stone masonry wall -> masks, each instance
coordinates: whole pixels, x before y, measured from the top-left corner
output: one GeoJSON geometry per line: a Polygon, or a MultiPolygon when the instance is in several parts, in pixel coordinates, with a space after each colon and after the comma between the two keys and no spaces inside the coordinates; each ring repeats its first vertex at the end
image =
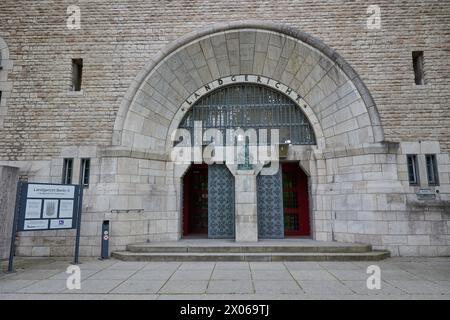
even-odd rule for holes
{"type": "MultiPolygon", "coordinates": [[[[106,220],[110,221],[110,250],[124,250],[127,244],[144,241],[167,240],[178,240],[180,224],[178,212],[180,194],[172,190],[173,179],[169,164],[163,161],[157,161],[141,159],[104,157],[99,159],[95,148],[65,148],[61,156],[45,163],[36,164],[36,168],[21,172],[28,175],[28,182],[46,182],[61,183],[62,157],[74,157],[74,162],[79,164],[79,159],[85,157],[91,157],[91,182],[88,188],[84,189],[80,245],[80,256],[99,256],[101,245],[101,223],[106,220]],[[38,175],[49,173],[47,177],[38,175]]],[[[74,254],[75,230],[50,231],[20,232],[17,239],[17,254],[24,256],[70,256],[74,254]]],[[[16,165],[24,167],[24,163],[17,160],[16,165]]],[[[74,180],[78,179],[75,173],[74,180]]]]}
{"type": "Polygon", "coordinates": [[[14,212],[19,169],[15,167],[2,166],[0,164],[0,234],[0,259],[5,259],[9,257],[9,252],[11,240],[12,225],[14,218],[14,212]]]}
{"type": "MultiPolygon", "coordinates": [[[[316,154],[317,159],[317,170],[315,174],[319,184],[316,190],[310,190],[313,195],[313,227],[316,239],[321,240],[350,242],[371,243],[375,249],[388,249],[392,255],[411,256],[446,256],[450,254],[450,194],[448,154],[441,155],[438,143],[432,142],[382,145],[374,145],[367,149],[361,148],[350,149],[336,152],[334,156],[321,153],[316,154]],[[436,193],[436,200],[418,200],[416,193],[420,187],[429,187],[424,173],[420,186],[411,187],[407,178],[406,154],[415,153],[420,157],[427,153],[437,153],[440,179],[440,185],[431,189],[436,193]]],[[[419,169],[425,169],[424,163],[419,163],[419,169]]]]}
{"type": "MultiPolygon", "coordinates": [[[[381,8],[381,30],[365,29],[368,1],[228,1],[224,2],[202,1],[122,1],[69,1],[37,2],[4,0],[0,5],[0,36],[9,48],[8,83],[13,85],[0,109],[0,165],[20,166],[20,175],[26,175],[30,182],[61,182],[63,157],[74,157],[74,181],[78,181],[80,158],[91,157],[91,185],[85,191],[81,236],[81,255],[99,256],[102,220],[111,220],[111,250],[124,249],[127,244],[139,241],[176,240],[180,235],[180,180],[175,175],[172,165],[156,155],[143,159],[141,154],[105,154],[102,147],[111,145],[114,122],[125,93],[138,73],[157,51],[186,33],[218,22],[257,19],[288,24],[319,38],[342,55],[355,69],[368,87],[378,107],[386,140],[400,143],[386,143],[331,150],[315,150],[293,156],[309,171],[311,184],[312,229],[316,240],[369,242],[376,248],[387,248],[395,255],[448,255],[450,245],[449,222],[450,163],[448,154],[450,150],[450,85],[448,80],[450,72],[450,2],[409,0],[407,4],[384,0],[377,3],[381,8]],[[409,186],[406,173],[406,153],[417,153],[421,160],[425,153],[437,153],[441,184],[436,201],[425,202],[417,201],[416,189],[409,186]],[[426,86],[415,86],[411,51],[424,50],[426,86]],[[72,58],[84,58],[82,92],[70,92],[72,58]],[[65,21],[67,5],[78,4],[81,9],[81,30],[67,30],[65,21]]],[[[23,232],[18,238],[18,255],[73,255],[74,231],[59,230],[55,232],[23,232]]]]}
{"type": "Polygon", "coordinates": [[[336,50],[354,67],[368,87],[378,107],[387,140],[395,141],[416,141],[420,140],[439,141],[444,152],[450,151],[449,75],[450,67],[450,2],[440,0],[397,2],[382,0],[377,2],[381,9],[381,30],[368,30],[366,26],[368,5],[372,5],[373,1],[305,1],[301,0],[281,1],[147,1],[137,3],[133,1],[44,1],[5,0],[0,3],[0,34],[9,48],[9,56],[15,67],[8,73],[8,80],[14,85],[8,101],[7,115],[1,115],[4,125],[0,132],[0,160],[48,160],[59,155],[61,147],[76,145],[110,145],[114,120],[122,98],[136,75],[155,53],[170,42],[191,31],[217,22],[256,19],[288,24],[319,38],[336,50]],[[425,58],[426,86],[415,86],[410,52],[423,49],[425,58]],[[70,92],[71,58],[84,58],[82,93],[70,92]],[[65,19],[67,6],[78,4],[81,10],[81,30],[67,30],[65,19]]]}

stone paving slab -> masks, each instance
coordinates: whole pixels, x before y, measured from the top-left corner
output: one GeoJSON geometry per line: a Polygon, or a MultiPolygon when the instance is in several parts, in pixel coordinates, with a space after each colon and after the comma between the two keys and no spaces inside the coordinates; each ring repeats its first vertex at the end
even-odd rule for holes
{"type": "Polygon", "coordinates": [[[45,280],[37,281],[30,285],[18,290],[17,292],[22,293],[43,293],[41,294],[50,293],[59,293],[65,290],[66,290],[66,281],[64,280],[49,280],[45,280]]]}
{"type": "Polygon", "coordinates": [[[298,283],[292,280],[254,280],[255,289],[256,293],[261,294],[302,294],[304,293],[298,284],[298,283]]]}
{"type": "Polygon", "coordinates": [[[136,280],[166,280],[166,281],[171,277],[174,272],[175,271],[169,270],[140,270],[131,276],[129,279],[136,280]]]}
{"type": "Polygon", "coordinates": [[[250,294],[254,293],[253,282],[250,280],[210,280],[206,293],[219,294],[250,294]]]}
{"type": "Polygon", "coordinates": [[[187,280],[171,280],[166,283],[159,292],[162,293],[180,294],[185,293],[205,293],[209,281],[203,281],[195,280],[197,281],[187,280]]]}
{"type": "Polygon", "coordinates": [[[88,279],[81,282],[81,290],[70,290],[68,289],[64,290],[64,293],[78,294],[87,293],[99,294],[108,293],[121,284],[123,280],[112,279],[106,280],[88,279]]]}
{"type": "Polygon", "coordinates": [[[66,281],[69,276],[65,271],[71,263],[70,259],[29,259],[19,258],[17,272],[10,274],[0,273],[0,299],[148,299],[220,299],[224,300],[275,299],[450,299],[450,258],[392,258],[378,262],[124,262],[113,259],[107,260],[84,258],[79,266],[81,270],[81,290],[70,290],[66,288],[66,281]],[[381,268],[381,290],[369,290],[365,284],[369,275],[366,273],[367,267],[375,264],[381,268]]]}
{"type": "Polygon", "coordinates": [[[335,280],[304,280],[299,282],[300,285],[305,292],[307,294],[324,295],[328,295],[332,294],[337,295],[350,295],[356,293],[348,287],[346,287],[342,282],[335,280]]]}
{"type": "Polygon", "coordinates": [[[134,294],[152,294],[156,293],[161,289],[165,282],[164,280],[127,280],[111,291],[111,293],[134,294]]]}
{"type": "Polygon", "coordinates": [[[223,269],[215,269],[212,275],[212,279],[215,280],[250,280],[252,275],[252,274],[248,268],[246,269],[239,269],[235,270],[223,269]]]}
{"type": "Polygon", "coordinates": [[[117,269],[119,270],[112,270],[106,269],[96,273],[89,277],[89,279],[102,280],[123,280],[128,278],[137,272],[138,271],[132,270],[123,270],[117,269]]]}
{"type": "Polygon", "coordinates": [[[336,279],[330,272],[323,270],[292,270],[291,273],[292,277],[297,280],[336,280],[336,279]]]}
{"type": "Polygon", "coordinates": [[[211,278],[212,270],[208,269],[202,270],[190,270],[180,269],[171,275],[171,280],[208,280],[211,278]]]}
{"type": "Polygon", "coordinates": [[[39,280],[2,280],[0,283],[0,294],[7,293],[13,293],[25,287],[27,287],[33,284],[39,280]]]}
{"type": "Polygon", "coordinates": [[[215,267],[214,269],[217,270],[249,270],[249,263],[247,262],[216,262],[215,267]]]}
{"type": "Polygon", "coordinates": [[[380,290],[372,290],[368,289],[365,282],[363,281],[342,281],[343,284],[358,295],[403,295],[406,293],[400,289],[397,288],[384,281],[382,281],[380,290]]]}

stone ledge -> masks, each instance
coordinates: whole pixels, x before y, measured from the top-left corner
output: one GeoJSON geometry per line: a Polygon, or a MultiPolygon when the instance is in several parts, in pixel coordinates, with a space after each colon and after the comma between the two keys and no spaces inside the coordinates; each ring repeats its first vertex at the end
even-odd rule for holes
{"type": "Polygon", "coordinates": [[[450,201],[446,200],[406,200],[406,207],[427,208],[431,207],[434,208],[445,208],[450,209],[450,201]]]}
{"type": "Polygon", "coordinates": [[[319,150],[320,149],[311,150],[313,153],[316,160],[321,160],[337,158],[342,157],[355,156],[369,154],[382,154],[395,153],[398,148],[399,143],[395,142],[385,141],[383,142],[367,143],[357,146],[345,147],[331,148],[319,150]]]}
{"type": "Polygon", "coordinates": [[[101,158],[130,158],[150,160],[164,161],[168,161],[170,160],[168,155],[149,152],[145,150],[139,150],[127,148],[117,147],[107,147],[109,148],[102,149],[99,153],[101,158]]]}

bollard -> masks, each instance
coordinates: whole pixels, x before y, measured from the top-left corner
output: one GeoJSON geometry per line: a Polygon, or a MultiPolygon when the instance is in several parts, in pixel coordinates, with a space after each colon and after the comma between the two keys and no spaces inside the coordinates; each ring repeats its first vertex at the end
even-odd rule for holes
{"type": "Polygon", "coordinates": [[[110,237],[109,230],[109,222],[108,220],[104,220],[102,226],[102,232],[101,251],[101,259],[109,259],[109,235],[110,237]]]}

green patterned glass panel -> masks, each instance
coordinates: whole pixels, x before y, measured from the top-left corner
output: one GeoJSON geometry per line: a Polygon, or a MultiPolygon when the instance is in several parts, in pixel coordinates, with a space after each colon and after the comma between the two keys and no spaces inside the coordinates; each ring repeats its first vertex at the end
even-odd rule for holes
{"type": "Polygon", "coordinates": [[[281,171],[279,169],[276,175],[257,175],[257,199],[258,221],[258,236],[261,238],[284,238],[283,207],[282,190],[281,171]]]}
{"type": "Polygon", "coordinates": [[[221,164],[213,164],[208,166],[208,238],[234,238],[235,234],[235,212],[234,177],[225,165],[221,164]]]}
{"type": "Polygon", "coordinates": [[[214,128],[221,130],[224,135],[226,129],[234,129],[241,128],[245,130],[250,128],[257,129],[267,129],[270,137],[270,129],[280,129],[280,142],[284,142],[289,139],[292,144],[304,145],[315,144],[315,137],[311,125],[300,107],[295,104],[289,97],[271,88],[262,85],[252,84],[240,84],[238,85],[231,85],[220,88],[199,99],[186,114],[179,127],[190,131],[193,139],[194,121],[202,121],[203,130],[214,128]]]}

